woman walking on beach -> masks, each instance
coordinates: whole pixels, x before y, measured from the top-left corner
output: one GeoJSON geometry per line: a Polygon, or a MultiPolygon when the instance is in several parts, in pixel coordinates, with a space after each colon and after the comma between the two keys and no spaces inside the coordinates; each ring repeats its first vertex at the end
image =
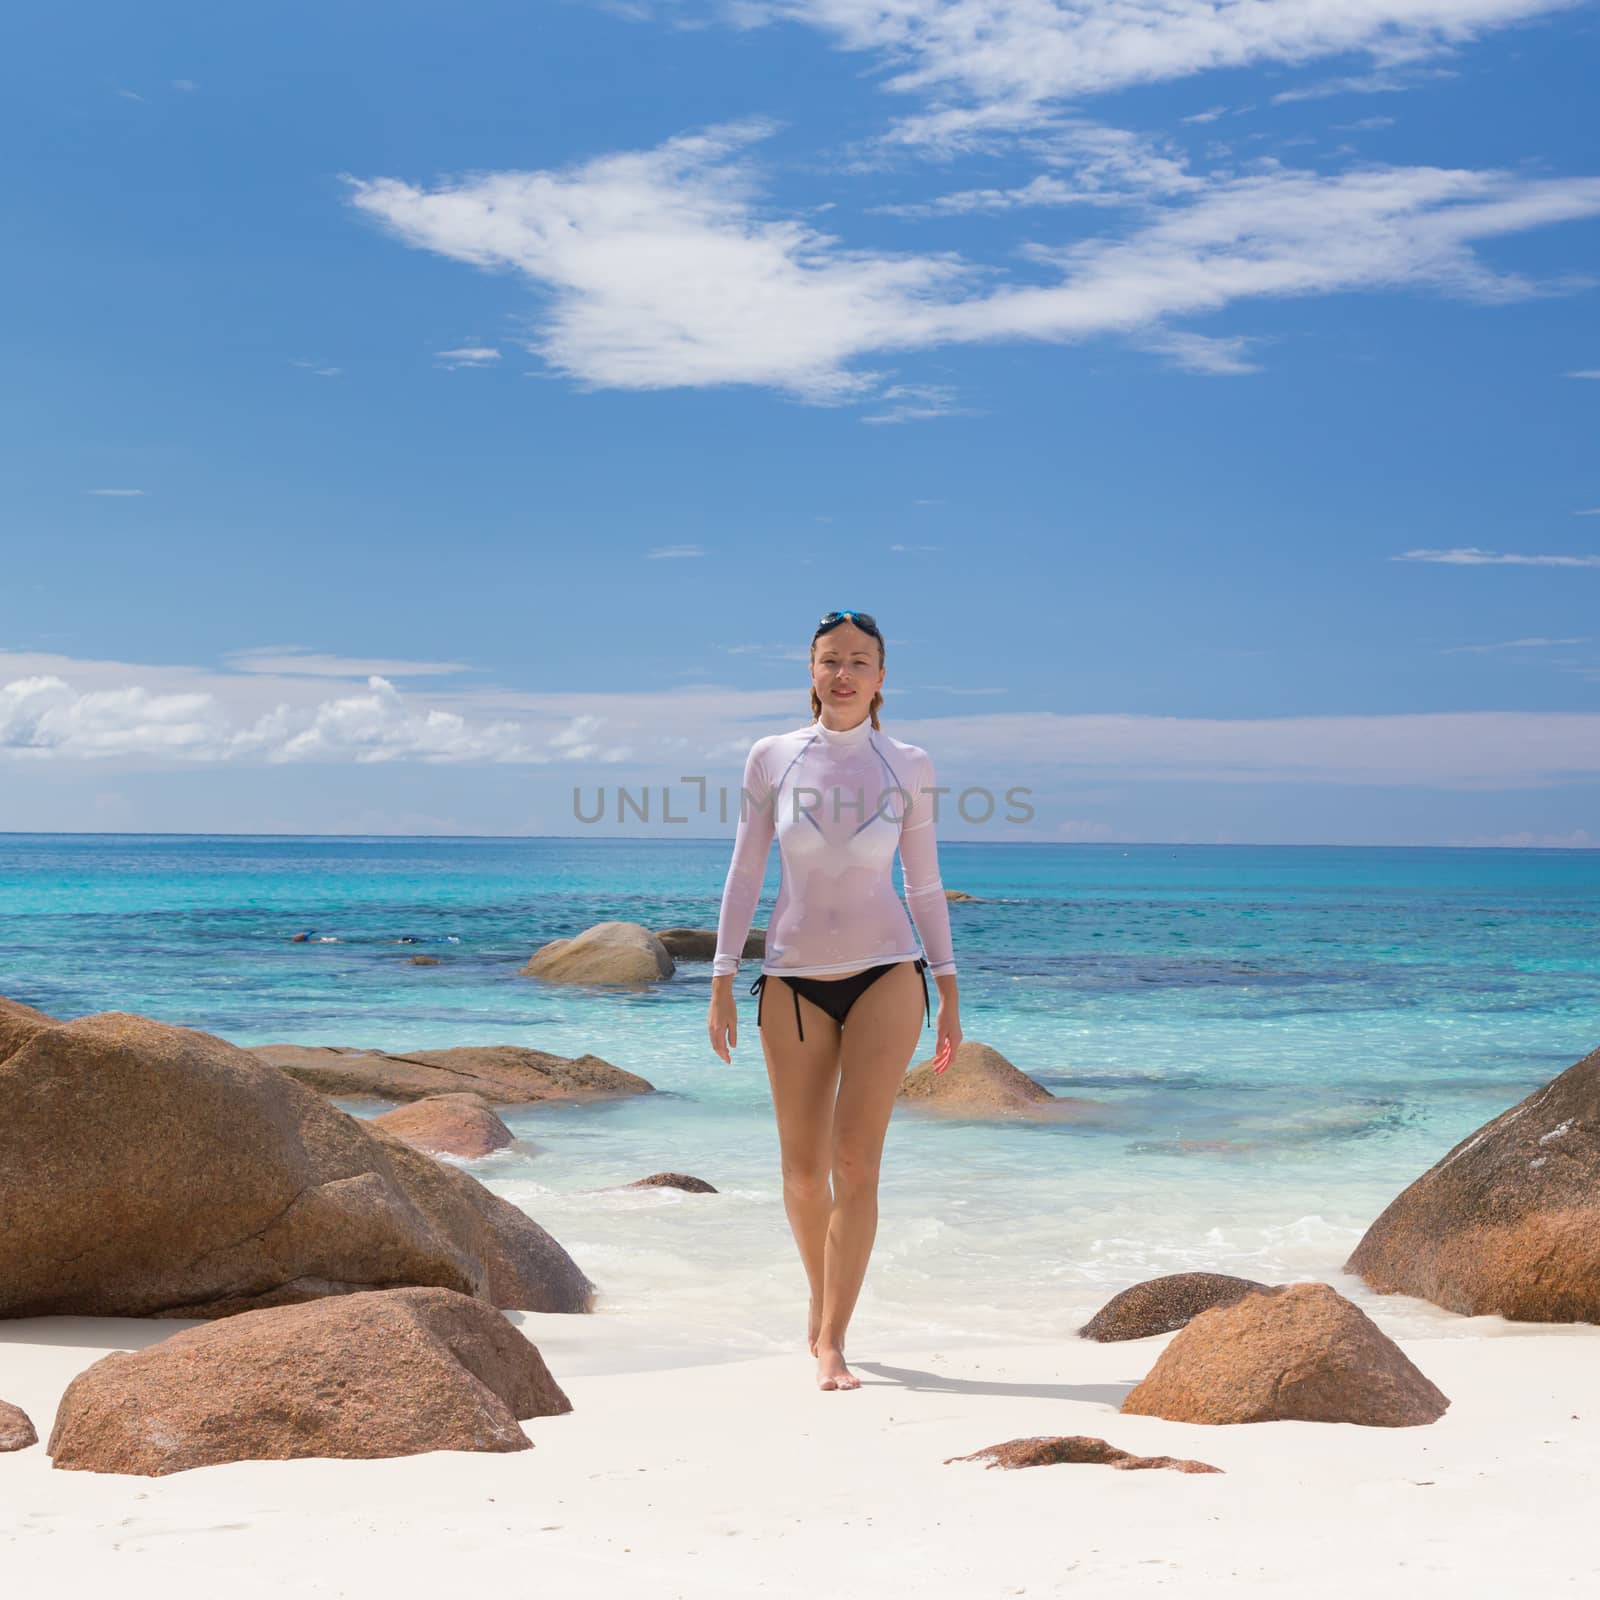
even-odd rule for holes
{"type": "Polygon", "coordinates": [[[739,821],[720,911],[709,1015],[711,1046],[725,1063],[738,1040],[733,981],[758,902],[773,838],[778,837],[782,874],[759,976],[752,987],[780,1139],[785,1207],[810,1285],[808,1339],[822,1390],[859,1388],[844,1361],[844,1342],[876,1234],[880,1159],[892,1106],[922,1030],[916,1008],[928,1009],[927,970],[939,985],[934,1070],[945,1071],[962,1039],[949,916],[936,858],[934,772],[926,751],[883,734],[878,723],[885,658],[883,635],[865,612],[825,614],[814,633],[810,653],[812,724],[756,740],[746,761],[739,821]],[[765,987],[775,977],[788,1000],[763,1019],[765,987]],[[890,873],[899,850],[907,904],[895,893],[890,873]]]}

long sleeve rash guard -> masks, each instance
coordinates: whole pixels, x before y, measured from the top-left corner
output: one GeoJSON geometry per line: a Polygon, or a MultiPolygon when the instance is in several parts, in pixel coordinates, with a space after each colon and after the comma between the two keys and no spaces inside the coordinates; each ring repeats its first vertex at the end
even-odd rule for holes
{"type": "Polygon", "coordinates": [[[747,756],[735,843],[721,903],[713,975],[735,974],[755,915],[774,834],[780,846],[781,879],[760,971],[777,975],[829,975],[918,958],[920,948],[935,976],[955,973],[948,908],[940,878],[934,826],[934,771],[926,751],[874,730],[868,718],[843,733],[827,729],[819,719],[802,728],[758,739],[747,756]],[[895,892],[890,868],[899,849],[906,905],[895,892]]]}

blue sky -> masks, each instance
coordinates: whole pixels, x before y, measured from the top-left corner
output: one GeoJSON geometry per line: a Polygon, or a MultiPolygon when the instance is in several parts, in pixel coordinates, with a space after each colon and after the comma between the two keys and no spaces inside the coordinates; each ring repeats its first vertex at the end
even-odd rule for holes
{"type": "MultiPolygon", "coordinates": [[[[361,6],[323,2],[258,9],[167,4],[34,13],[13,27],[2,102],[12,174],[0,632],[0,829],[576,833],[571,789],[736,781],[751,739],[807,720],[805,649],[818,612],[853,605],[878,614],[890,639],[885,729],[931,750],[943,782],[1033,791],[1035,839],[1600,844],[1600,126],[1587,111],[1600,51],[1600,7],[1524,0],[1375,0],[1371,5],[1032,0],[713,0],[361,6]]],[[[951,821],[951,837],[1020,837],[951,821]]]]}

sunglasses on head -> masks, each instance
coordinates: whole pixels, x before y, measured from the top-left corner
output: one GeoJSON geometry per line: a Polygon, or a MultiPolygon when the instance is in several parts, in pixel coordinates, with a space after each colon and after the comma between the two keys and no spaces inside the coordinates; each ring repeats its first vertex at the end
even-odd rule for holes
{"type": "Polygon", "coordinates": [[[847,621],[874,635],[878,634],[878,627],[873,617],[867,613],[847,610],[837,611],[825,613],[818,624],[819,632],[847,621]]]}

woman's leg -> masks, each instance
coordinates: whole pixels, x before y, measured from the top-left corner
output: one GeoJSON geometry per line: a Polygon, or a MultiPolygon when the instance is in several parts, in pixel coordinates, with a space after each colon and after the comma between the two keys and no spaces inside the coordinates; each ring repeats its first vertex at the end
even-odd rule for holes
{"type": "Polygon", "coordinates": [[[804,1040],[798,1037],[794,991],[780,979],[770,979],[763,994],[761,1037],[778,1126],[785,1207],[810,1286],[811,1300],[808,1321],[808,1343],[814,1354],[823,1301],[825,1248],[832,1205],[829,1177],[832,1154],[835,1093],[839,1074],[839,1025],[818,1007],[802,997],[804,1040]]]}
{"type": "Polygon", "coordinates": [[[832,1378],[838,1388],[860,1387],[843,1362],[844,1338],[864,1277],[877,1229],[881,1155],[892,1108],[923,1028],[924,995],[915,963],[907,961],[884,974],[856,999],[841,1031],[839,1051],[839,1089],[832,1117],[832,1211],[828,1222],[821,1325],[818,1338],[819,1377],[832,1378]]]}

